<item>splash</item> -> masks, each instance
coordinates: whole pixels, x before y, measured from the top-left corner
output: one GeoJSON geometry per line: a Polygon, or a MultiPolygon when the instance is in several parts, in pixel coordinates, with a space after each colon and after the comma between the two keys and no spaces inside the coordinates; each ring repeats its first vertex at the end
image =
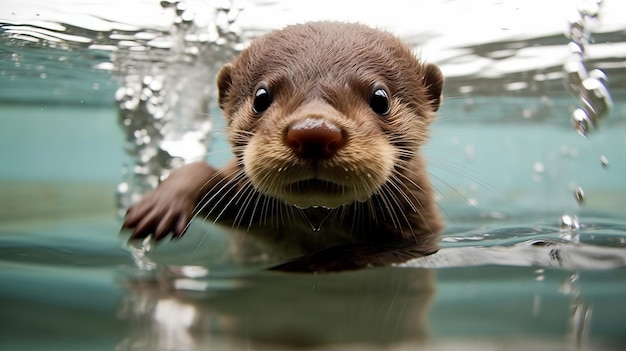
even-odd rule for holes
{"type": "Polygon", "coordinates": [[[600,120],[606,115],[613,105],[607,86],[608,79],[605,73],[599,69],[595,69],[588,72],[585,62],[585,51],[591,40],[591,35],[588,27],[590,22],[598,18],[600,8],[602,0],[585,0],[580,2],[576,12],[569,21],[566,36],[571,40],[568,45],[571,54],[569,59],[565,62],[563,69],[565,74],[565,85],[570,94],[578,99],[580,107],[574,111],[571,118],[574,129],[579,135],[586,137],[592,129],[596,128],[600,120]]]}
{"type": "Polygon", "coordinates": [[[217,6],[205,4],[200,5],[191,1],[161,1],[164,11],[173,11],[171,29],[158,33],[137,33],[133,35],[119,34],[120,43],[124,48],[115,52],[114,61],[120,76],[120,86],[115,97],[118,104],[119,122],[126,136],[125,150],[135,164],[123,168],[124,181],[119,184],[117,191],[117,204],[119,216],[123,216],[128,208],[148,191],[153,189],[169,175],[170,170],[190,162],[203,160],[207,152],[212,125],[210,116],[215,94],[213,90],[216,72],[221,65],[229,60],[236,53],[241,41],[233,25],[239,11],[229,1],[217,6]]]}
{"type": "MultiPolygon", "coordinates": [[[[577,10],[568,22],[568,31],[565,35],[571,40],[568,45],[571,54],[569,59],[565,62],[563,69],[565,74],[565,85],[569,93],[578,99],[579,107],[574,110],[571,119],[575,131],[585,139],[593,129],[598,127],[599,121],[612,109],[613,103],[607,85],[608,79],[605,73],[597,68],[588,72],[585,62],[585,49],[591,42],[591,33],[588,25],[593,21],[598,19],[602,0],[581,0],[578,5],[577,10]]],[[[564,214],[561,219],[561,228],[578,229],[580,225],[576,216],[572,217],[564,214]]],[[[576,201],[579,206],[584,204],[585,199],[582,187],[576,185],[570,187],[576,201]]],[[[608,161],[605,156],[600,156],[601,164],[605,169],[608,165],[608,161]]]]}
{"type": "Polygon", "coordinates": [[[123,248],[130,252],[133,260],[138,268],[143,271],[153,271],[157,268],[157,264],[149,258],[147,256],[148,253],[152,251],[155,245],[155,239],[151,236],[147,236],[144,240],[140,242],[136,241],[130,241],[124,244],[123,248]]]}

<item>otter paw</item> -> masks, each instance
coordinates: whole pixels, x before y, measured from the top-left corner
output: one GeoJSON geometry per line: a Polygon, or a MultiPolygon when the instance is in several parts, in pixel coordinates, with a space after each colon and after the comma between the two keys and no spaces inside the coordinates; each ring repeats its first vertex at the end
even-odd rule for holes
{"type": "Polygon", "coordinates": [[[174,196],[172,196],[162,189],[157,189],[145,195],[144,198],[130,208],[127,213],[124,221],[122,229],[131,229],[132,233],[130,239],[137,239],[146,237],[152,234],[157,241],[165,238],[168,234],[172,233],[172,238],[178,238],[182,236],[186,230],[192,218],[193,208],[195,204],[191,201],[174,196]]]}

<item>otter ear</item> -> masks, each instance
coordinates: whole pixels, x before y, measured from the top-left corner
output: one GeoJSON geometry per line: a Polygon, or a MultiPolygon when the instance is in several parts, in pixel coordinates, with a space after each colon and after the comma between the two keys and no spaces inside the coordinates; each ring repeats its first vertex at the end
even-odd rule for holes
{"type": "Polygon", "coordinates": [[[223,110],[225,109],[228,98],[232,85],[232,75],[233,65],[229,63],[221,67],[217,75],[218,100],[219,107],[223,110]]]}
{"type": "Polygon", "coordinates": [[[427,89],[429,98],[433,111],[437,111],[441,104],[443,84],[444,84],[444,78],[442,73],[440,69],[434,64],[425,64],[424,79],[424,84],[427,89]]]}

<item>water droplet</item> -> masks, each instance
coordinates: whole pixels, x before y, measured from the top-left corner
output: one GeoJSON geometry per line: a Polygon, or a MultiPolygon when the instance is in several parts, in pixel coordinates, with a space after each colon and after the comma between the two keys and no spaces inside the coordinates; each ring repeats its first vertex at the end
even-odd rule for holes
{"type": "Polygon", "coordinates": [[[576,230],[580,228],[580,224],[578,218],[575,216],[566,215],[562,215],[560,220],[560,224],[559,226],[561,230],[576,230]]]}
{"type": "Polygon", "coordinates": [[[589,103],[590,110],[588,110],[593,116],[595,121],[605,115],[612,107],[613,103],[609,93],[605,85],[601,79],[589,77],[582,82],[582,86],[584,95],[580,102],[589,103]]]}
{"type": "Polygon", "coordinates": [[[40,76],[41,79],[46,79],[47,78],[47,74],[45,73],[41,73],[40,76]]]}
{"type": "Polygon", "coordinates": [[[576,200],[579,204],[583,203],[584,201],[584,194],[583,190],[580,186],[573,188],[573,193],[576,200]]]}
{"type": "Polygon", "coordinates": [[[118,184],[117,191],[119,193],[126,193],[129,191],[130,187],[130,185],[126,182],[122,182],[118,184]]]}
{"type": "Polygon", "coordinates": [[[163,89],[163,83],[161,80],[157,79],[153,79],[149,84],[148,86],[153,92],[157,92],[163,89]]]}
{"type": "Polygon", "coordinates": [[[602,165],[602,167],[606,169],[607,167],[608,169],[609,163],[609,162],[607,158],[603,155],[600,156],[600,161],[602,165]]]}
{"type": "Polygon", "coordinates": [[[543,163],[539,162],[535,162],[537,163],[534,163],[533,168],[534,172],[539,174],[543,173],[545,168],[544,167],[543,163]]]}
{"type": "Polygon", "coordinates": [[[599,69],[595,69],[589,72],[589,76],[599,81],[606,87],[606,86],[608,82],[608,78],[604,71],[603,71],[599,69]]]}
{"type": "Polygon", "coordinates": [[[592,125],[591,120],[587,114],[583,109],[578,108],[573,112],[572,119],[572,123],[576,132],[580,135],[586,138],[587,135],[592,125]]]}
{"type": "Polygon", "coordinates": [[[569,92],[574,96],[578,96],[582,82],[587,76],[587,72],[583,64],[578,56],[565,62],[563,69],[565,74],[565,85],[569,92]]]}

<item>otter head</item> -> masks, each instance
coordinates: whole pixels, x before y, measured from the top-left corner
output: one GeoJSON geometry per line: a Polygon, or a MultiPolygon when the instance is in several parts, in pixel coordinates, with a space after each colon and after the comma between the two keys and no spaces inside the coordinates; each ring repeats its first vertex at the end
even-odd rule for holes
{"type": "Polygon", "coordinates": [[[242,166],[245,177],[259,192],[299,207],[319,206],[333,208],[359,201],[365,201],[373,195],[391,189],[399,180],[398,171],[407,169],[406,164],[416,157],[419,147],[427,140],[427,128],[439,106],[443,80],[440,70],[434,65],[420,63],[409,48],[393,35],[360,25],[330,22],[319,22],[287,27],[255,39],[233,63],[225,65],[218,74],[219,103],[228,121],[227,131],[235,156],[242,166]]]}

